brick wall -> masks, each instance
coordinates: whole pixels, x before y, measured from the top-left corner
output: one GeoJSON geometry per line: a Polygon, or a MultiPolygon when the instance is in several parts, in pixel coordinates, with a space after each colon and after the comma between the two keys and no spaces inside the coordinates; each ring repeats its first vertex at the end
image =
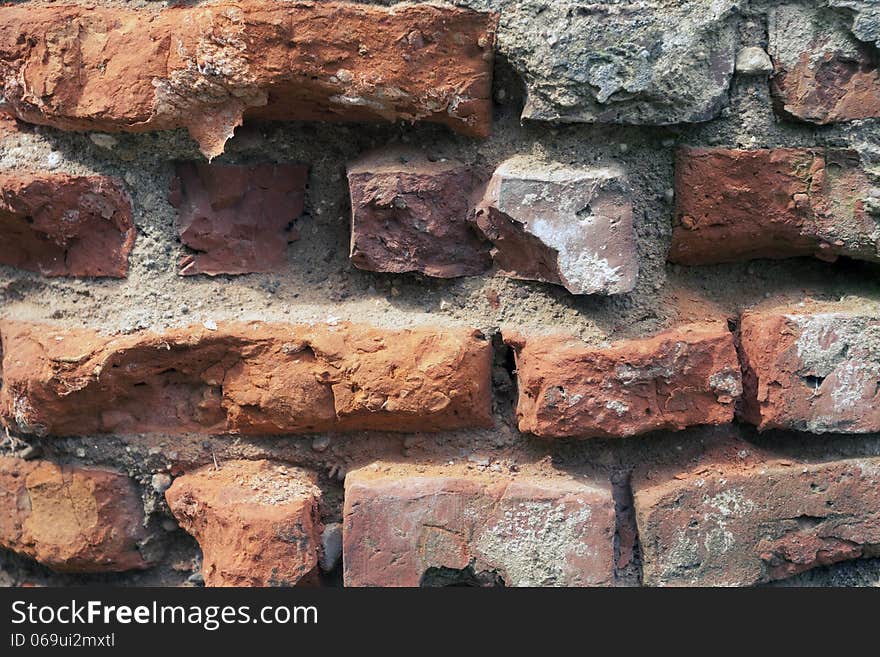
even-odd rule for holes
{"type": "Polygon", "coordinates": [[[101,583],[179,586],[553,586],[877,584],[880,574],[880,19],[873,2],[859,0],[581,3],[486,0],[406,4],[230,0],[171,7],[162,2],[39,3],[27,0],[0,7],[0,423],[0,585],[101,583]]]}

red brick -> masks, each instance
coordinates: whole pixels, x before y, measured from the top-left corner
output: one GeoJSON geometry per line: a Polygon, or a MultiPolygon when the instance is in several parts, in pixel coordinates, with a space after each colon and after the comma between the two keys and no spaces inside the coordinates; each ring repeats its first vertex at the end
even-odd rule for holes
{"type": "Polygon", "coordinates": [[[202,571],[206,586],[288,586],[316,583],[321,529],[318,507],[321,494],[315,474],[303,469],[269,461],[227,461],[219,467],[208,466],[177,478],[165,494],[170,509],[185,530],[194,536],[201,546],[203,557],[202,571]]]}
{"type": "Polygon", "coordinates": [[[437,466],[378,463],[349,473],[346,478],[343,530],[344,579],[346,586],[416,586],[454,571],[470,570],[473,583],[513,586],[589,586],[613,583],[614,505],[608,481],[600,482],[584,475],[541,472],[512,474],[480,472],[457,466],[437,466]]]}
{"type": "Polygon", "coordinates": [[[0,263],[52,276],[84,276],[125,277],[128,269],[128,259],[135,237],[131,203],[120,182],[106,176],[77,176],[42,172],[36,174],[0,173],[0,235],[4,244],[0,249],[0,263]]]}
{"type": "Polygon", "coordinates": [[[685,325],[650,338],[618,341],[606,346],[590,346],[577,339],[561,335],[522,336],[505,332],[505,342],[515,349],[518,398],[516,411],[520,430],[544,437],[613,437],[630,436],[657,430],[679,430],[691,425],[728,423],[733,419],[735,401],[741,393],[740,369],[733,338],[725,325],[718,323],[685,325]]]}
{"type": "Polygon", "coordinates": [[[64,572],[113,572],[145,568],[149,565],[139,551],[138,545],[145,537],[143,526],[143,506],[131,480],[127,476],[107,470],[74,466],[60,466],[47,461],[27,461],[10,457],[0,457],[0,546],[28,556],[54,570],[64,572]]]}
{"type": "Polygon", "coordinates": [[[782,258],[811,255],[832,261],[840,255],[871,261],[880,261],[880,239],[876,221],[866,210],[864,201],[871,187],[855,151],[826,151],[788,148],[764,150],[681,148],[676,157],[676,217],[668,260],[689,265],[728,262],[754,258],[782,258]]]}
{"type": "Polygon", "coordinates": [[[818,11],[808,6],[786,5],[771,10],[769,23],[770,51],[774,64],[774,73],[771,79],[771,89],[778,111],[784,115],[819,124],[825,124],[869,118],[880,117],[880,71],[877,66],[877,56],[871,45],[859,41],[851,35],[841,16],[818,11]]]}
{"type": "Polygon", "coordinates": [[[196,253],[183,257],[180,275],[210,274],[236,274],[280,271],[287,265],[287,244],[299,238],[292,226],[303,210],[308,179],[308,166],[296,164],[262,164],[254,166],[219,165],[180,161],[176,166],[170,202],[178,209],[177,227],[182,243],[196,253]]]}
{"type": "Polygon", "coordinates": [[[399,273],[416,271],[429,276],[445,278],[478,274],[490,268],[489,245],[469,220],[471,196],[479,183],[478,176],[463,163],[448,159],[432,161],[421,152],[390,149],[365,155],[348,166],[348,174],[352,211],[351,234],[351,261],[356,267],[367,270],[399,273]]]}
{"type": "Polygon", "coordinates": [[[108,336],[86,329],[65,329],[48,325],[0,322],[3,350],[3,387],[0,393],[0,416],[18,431],[37,434],[74,435],[139,432],[281,434],[342,430],[427,431],[491,426],[491,345],[478,332],[467,329],[416,329],[389,331],[354,325],[221,324],[216,331],[199,326],[153,333],[108,336]]]}
{"type": "Polygon", "coordinates": [[[794,307],[744,313],[741,320],[739,340],[744,373],[744,391],[741,418],[762,430],[778,428],[821,433],[868,433],[880,431],[880,315],[874,310],[824,304],[802,308],[794,307]]]}
{"type": "Polygon", "coordinates": [[[45,4],[0,7],[0,76],[6,100],[14,113],[25,121],[70,130],[139,132],[186,127],[208,157],[217,156],[243,117],[268,120],[435,121],[469,135],[488,136],[491,122],[491,84],[496,16],[458,8],[421,5],[388,8],[340,2],[278,4],[243,0],[161,10],[45,4]]]}
{"type": "Polygon", "coordinates": [[[502,163],[495,171],[476,209],[475,222],[493,246],[492,257],[499,270],[511,278],[542,281],[561,285],[574,294],[616,294],[630,292],[636,284],[638,263],[630,192],[622,171],[613,167],[582,168],[516,157],[502,163]]]}
{"type": "Polygon", "coordinates": [[[802,460],[761,452],[748,443],[726,440],[696,458],[662,466],[647,465],[633,474],[633,490],[643,563],[643,583],[647,585],[697,586],[744,586],[785,578],[815,567],[876,554],[880,544],[880,458],[862,458],[825,462],[802,460]]]}

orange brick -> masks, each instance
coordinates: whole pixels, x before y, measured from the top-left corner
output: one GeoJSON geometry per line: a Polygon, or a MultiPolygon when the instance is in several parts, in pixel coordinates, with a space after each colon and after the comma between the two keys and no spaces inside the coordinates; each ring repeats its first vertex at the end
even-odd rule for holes
{"type": "Polygon", "coordinates": [[[515,348],[518,385],[517,415],[520,430],[546,437],[612,437],[629,436],[662,429],[679,429],[698,424],[724,424],[733,419],[735,401],[741,393],[740,368],[732,335],[722,323],[690,324],[646,339],[618,341],[607,347],[591,347],[576,339],[555,335],[525,337],[507,333],[504,340],[515,348]]]}
{"type": "Polygon", "coordinates": [[[198,540],[203,552],[203,575],[206,586],[290,586],[300,583],[311,583],[316,579],[321,527],[318,511],[320,491],[316,484],[316,475],[305,470],[268,461],[227,461],[218,468],[209,466],[177,478],[166,492],[169,507],[182,526],[198,540]]]}
{"type": "Polygon", "coordinates": [[[138,543],[145,538],[142,504],[131,480],[125,475],[102,469],[73,466],[60,466],[47,461],[27,461],[10,457],[0,457],[0,546],[26,555],[55,570],[65,572],[111,572],[145,568],[149,565],[139,551],[138,543]]]}
{"type": "Polygon", "coordinates": [[[66,330],[49,325],[1,322],[4,385],[0,394],[0,416],[18,431],[43,435],[82,435],[94,433],[185,432],[205,433],[282,434],[338,430],[428,431],[491,426],[491,345],[478,332],[467,329],[416,329],[392,331],[354,325],[221,324],[216,331],[199,325],[160,333],[146,332],[110,337],[91,330],[66,330]]]}
{"type": "Polygon", "coordinates": [[[491,14],[423,4],[389,8],[339,2],[277,4],[251,0],[155,10],[31,3],[0,8],[0,85],[14,114],[28,122],[70,130],[139,132],[186,127],[209,158],[220,154],[236,126],[246,117],[265,120],[434,121],[469,135],[486,136],[490,130],[494,34],[497,18],[491,14]]]}

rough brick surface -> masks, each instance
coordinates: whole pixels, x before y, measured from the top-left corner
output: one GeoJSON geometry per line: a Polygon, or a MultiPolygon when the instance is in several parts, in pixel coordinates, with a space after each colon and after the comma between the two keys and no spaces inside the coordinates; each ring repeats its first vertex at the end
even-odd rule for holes
{"type": "Polygon", "coordinates": [[[831,306],[814,309],[786,308],[763,312],[746,312],[741,320],[739,341],[744,374],[744,391],[741,417],[763,429],[781,428],[812,432],[864,433],[880,431],[880,313],[855,309],[836,309],[831,306]]]}
{"type": "Polygon", "coordinates": [[[308,177],[308,166],[296,164],[263,164],[252,166],[218,165],[188,162],[181,162],[176,165],[176,176],[173,182],[171,201],[178,210],[177,225],[181,241],[196,253],[182,258],[180,274],[184,275],[207,274],[236,274],[278,271],[287,265],[287,245],[299,237],[291,225],[303,211],[308,177]]]}
{"type": "Polygon", "coordinates": [[[42,172],[36,173],[0,172],[0,263],[41,273],[47,276],[91,276],[124,277],[128,270],[128,258],[136,237],[130,200],[118,181],[104,176],[73,176],[66,174],[42,172]]]}
{"type": "Polygon", "coordinates": [[[522,158],[513,158],[500,165],[494,174],[477,209],[475,221],[483,233],[493,244],[492,256],[499,269],[510,277],[561,284],[573,294],[616,294],[630,291],[635,285],[638,267],[631,206],[623,174],[615,168],[580,168],[535,162],[522,158]]]}
{"type": "Polygon", "coordinates": [[[143,509],[132,482],[127,476],[107,470],[74,466],[60,466],[48,461],[25,461],[14,457],[0,456],[0,546],[26,555],[56,571],[69,572],[113,572],[145,568],[149,565],[138,550],[138,543],[147,535],[142,527],[143,509]]]}
{"type": "Polygon", "coordinates": [[[668,467],[646,466],[633,477],[634,498],[643,562],[643,582],[648,585],[742,586],[780,579],[820,566],[841,561],[880,554],[880,458],[864,458],[818,463],[763,454],[749,444],[726,441],[695,460],[668,467]]]}
{"type": "Polygon", "coordinates": [[[348,166],[348,174],[352,210],[350,259],[356,267],[367,270],[390,272],[419,272],[429,276],[445,278],[478,274],[490,267],[489,246],[469,220],[471,195],[479,182],[477,175],[463,163],[447,159],[430,161],[422,152],[392,149],[368,154],[348,166]]]}
{"type": "Polygon", "coordinates": [[[683,326],[646,339],[620,341],[605,347],[591,347],[576,339],[559,335],[527,336],[505,333],[505,341],[515,349],[518,396],[516,411],[520,430],[546,437],[610,437],[629,436],[662,429],[682,429],[690,425],[727,423],[733,419],[735,401],[741,393],[740,369],[732,335],[723,324],[706,323],[683,326]]]}
{"type": "Polygon", "coordinates": [[[198,540],[203,554],[202,572],[206,586],[289,586],[313,583],[316,578],[321,527],[318,511],[320,496],[316,475],[305,470],[269,461],[228,461],[218,469],[211,466],[178,477],[165,494],[171,511],[184,528],[198,540]]]}
{"type": "Polygon", "coordinates": [[[446,466],[425,466],[378,463],[349,473],[346,478],[343,534],[344,575],[346,586],[413,586],[455,582],[457,577],[467,577],[472,584],[502,584],[508,586],[583,586],[611,584],[613,577],[614,506],[609,485],[583,476],[555,474],[493,474],[446,466]]]}
{"type": "Polygon", "coordinates": [[[876,219],[865,208],[871,186],[860,166],[859,155],[852,151],[799,149],[746,150],[705,148],[682,148],[677,152],[675,178],[677,208],[669,261],[685,264],[704,264],[756,258],[780,258],[809,255],[832,261],[839,255],[877,262],[880,258],[880,228],[876,219]]]}
{"type": "Polygon", "coordinates": [[[427,120],[439,122],[470,135],[488,135],[491,117],[490,95],[495,16],[461,9],[421,5],[393,9],[336,2],[280,4],[243,0],[161,10],[29,4],[0,8],[0,75],[5,97],[15,114],[26,121],[71,130],[142,131],[187,127],[207,157],[216,156],[243,116],[274,120],[427,120]]]}
{"type": "Polygon", "coordinates": [[[3,387],[0,393],[0,416],[17,431],[42,435],[84,435],[92,433],[172,432],[268,434],[344,430],[432,431],[492,425],[490,376],[491,346],[477,331],[417,329],[393,331],[347,325],[224,324],[214,331],[200,325],[158,333],[145,332],[111,337],[89,330],[66,330],[48,325],[9,322],[0,324],[3,349],[3,387]]]}
{"type": "Polygon", "coordinates": [[[770,12],[769,25],[770,53],[773,59],[775,71],[772,81],[772,89],[779,110],[784,114],[814,123],[823,124],[875,117],[880,117],[880,72],[875,48],[854,38],[847,28],[845,14],[823,11],[814,7],[790,4],[775,8],[770,12]]]}

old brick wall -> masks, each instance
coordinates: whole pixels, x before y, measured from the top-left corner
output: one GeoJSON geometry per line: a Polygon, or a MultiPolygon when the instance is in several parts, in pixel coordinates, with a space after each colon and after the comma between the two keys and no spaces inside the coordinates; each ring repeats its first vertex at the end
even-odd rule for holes
{"type": "Polygon", "coordinates": [[[43,3],[27,0],[0,6],[0,423],[0,584],[337,585],[876,585],[880,578],[880,10],[874,0],[608,0],[460,0],[438,3],[230,0],[181,4],[135,0],[43,3]]]}

